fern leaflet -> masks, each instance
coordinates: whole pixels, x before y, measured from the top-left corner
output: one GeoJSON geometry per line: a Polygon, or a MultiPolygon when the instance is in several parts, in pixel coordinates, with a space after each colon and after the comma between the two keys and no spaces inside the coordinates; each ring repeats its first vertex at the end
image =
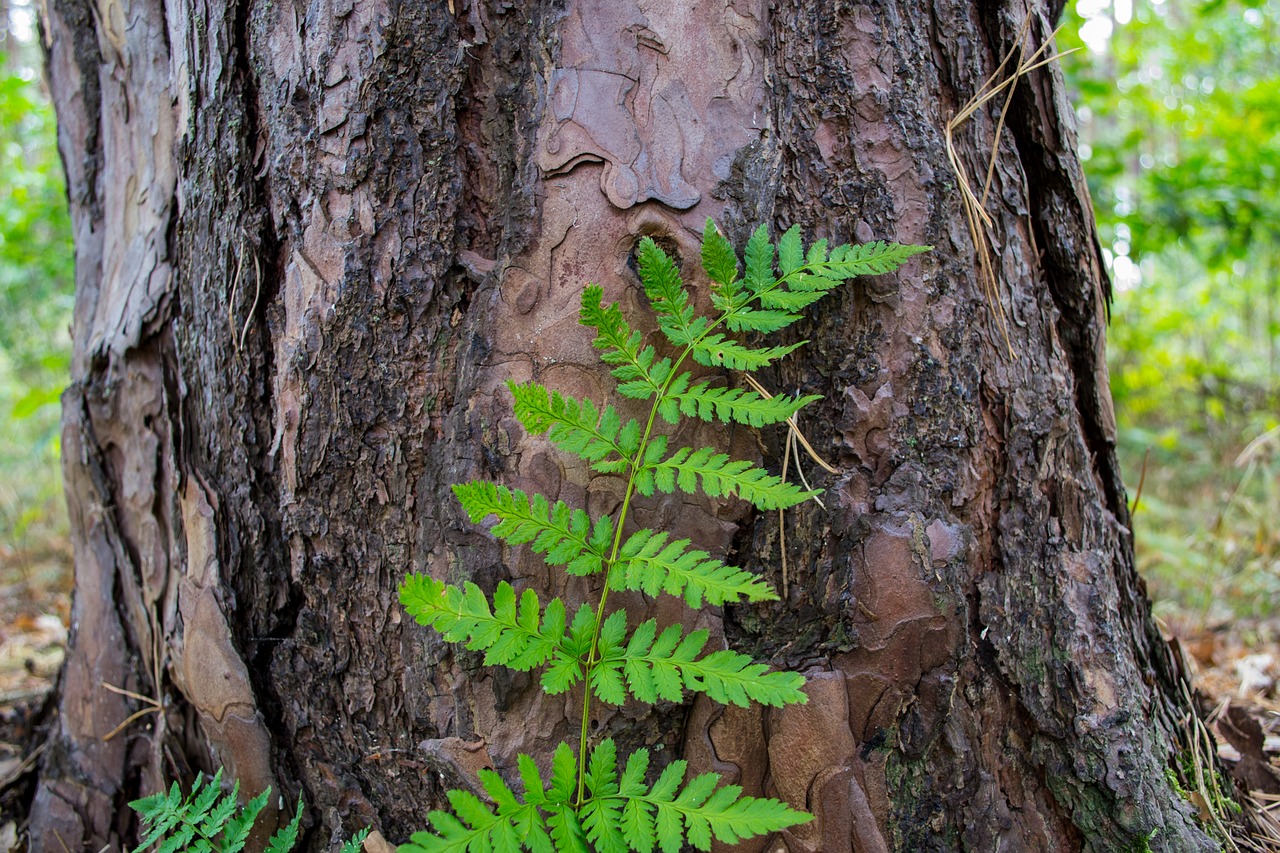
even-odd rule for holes
{"type": "Polygon", "coordinates": [[[486,481],[475,481],[470,483],[453,485],[453,491],[474,524],[491,515],[500,519],[490,532],[514,545],[527,544],[537,553],[541,553],[550,565],[564,565],[567,572],[574,575],[590,575],[600,571],[614,537],[613,521],[606,515],[593,522],[584,510],[571,508],[560,500],[552,504],[541,494],[529,496],[520,490],[514,490],[486,481]]]}
{"type": "Polygon", "coordinates": [[[637,474],[637,489],[646,496],[652,494],[654,488],[665,493],[681,492],[697,494],[700,482],[702,492],[712,497],[736,495],[761,509],[781,509],[796,505],[819,493],[801,489],[742,460],[735,460],[709,446],[696,450],[687,447],[679,449],[662,461],[647,465],[637,474]],[[652,481],[645,476],[652,472],[652,481]]]}
{"type": "Polygon", "coordinates": [[[514,409],[517,418],[532,435],[547,433],[550,440],[560,448],[591,463],[594,469],[603,473],[621,473],[631,463],[640,443],[640,426],[633,418],[624,426],[613,406],[607,404],[602,412],[589,400],[579,401],[531,382],[523,385],[507,381],[515,402],[514,409]]]}
{"type": "MultiPolygon", "coordinates": [[[[176,781],[169,790],[130,802],[129,807],[138,814],[144,838],[131,853],[140,853],[156,844],[158,853],[185,851],[191,853],[237,853],[245,847],[256,819],[268,803],[271,789],[267,788],[242,807],[238,806],[239,782],[225,796],[221,790],[222,772],[220,768],[212,779],[196,778],[189,794],[184,797],[176,781]]],[[[300,799],[293,816],[268,839],[264,853],[289,853],[296,845],[304,808],[300,799]]],[[[361,843],[368,833],[367,827],[343,845],[340,853],[358,853],[361,843]]]]}
{"type": "Polygon", "coordinates": [[[517,602],[514,590],[506,581],[500,582],[495,592],[492,607],[480,588],[470,581],[463,587],[449,585],[423,574],[415,574],[406,579],[400,589],[400,602],[419,623],[437,629],[449,642],[464,642],[471,651],[485,651],[485,665],[502,665],[518,671],[529,671],[551,661],[542,683],[547,692],[561,692],[578,680],[570,675],[581,670],[575,648],[580,646],[582,627],[575,616],[576,635],[566,629],[566,609],[560,598],[551,599],[543,612],[535,591],[526,589],[517,602]]]}
{"type": "Polygon", "coordinates": [[[745,707],[752,701],[771,706],[806,702],[807,698],[801,689],[805,680],[801,674],[788,672],[769,672],[765,665],[756,663],[748,656],[729,650],[719,650],[698,658],[708,639],[707,630],[697,630],[683,636],[680,626],[669,626],[658,636],[656,620],[648,620],[640,624],[625,645],[626,613],[620,610],[610,615],[600,632],[600,665],[590,674],[591,686],[601,700],[619,706],[626,699],[622,684],[624,678],[632,695],[644,702],[653,703],[660,699],[680,702],[685,690],[704,693],[717,702],[745,707]]]}
{"type": "Polygon", "coordinates": [[[642,529],[631,536],[621,548],[618,568],[610,577],[615,589],[639,590],[652,597],[662,593],[683,597],[691,608],[700,608],[703,600],[717,606],[745,599],[754,602],[777,599],[777,595],[767,583],[753,574],[711,558],[705,551],[691,550],[687,538],[668,542],[668,534],[642,529]]]}
{"type": "Polygon", "coordinates": [[[670,407],[659,406],[659,412],[668,423],[677,424],[679,414],[704,420],[744,424],[760,427],[785,421],[806,405],[820,399],[819,394],[796,397],[777,396],[765,398],[756,392],[733,388],[713,387],[704,382],[685,389],[673,384],[673,388],[665,396],[663,402],[671,401],[670,407]]]}
{"type": "Polygon", "coordinates": [[[707,326],[706,318],[695,318],[695,313],[689,302],[689,296],[673,260],[659,248],[651,238],[645,237],[641,241],[636,252],[640,276],[661,330],[672,344],[682,347],[692,344],[707,326]]]}
{"type": "Polygon", "coordinates": [[[610,373],[621,382],[618,387],[619,394],[634,399],[647,399],[660,392],[671,371],[671,362],[669,358],[655,359],[656,352],[653,346],[642,347],[642,334],[638,331],[633,331],[627,323],[616,303],[605,307],[601,304],[603,292],[599,286],[591,285],[583,292],[580,324],[596,329],[598,334],[592,345],[605,351],[600,357],[606,364],[616,365],[610,373]]]}

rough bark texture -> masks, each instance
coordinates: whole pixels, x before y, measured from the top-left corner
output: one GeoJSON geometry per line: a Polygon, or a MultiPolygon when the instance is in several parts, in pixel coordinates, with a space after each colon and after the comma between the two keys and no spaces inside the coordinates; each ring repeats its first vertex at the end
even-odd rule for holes
{"type": "MultiPolygon", "coordinates": [[[[998,147],[989,211],[1001,309],[983,292],[942,130],[1011,49],[1028,14],[1030,45],[1047,38],[1049,10],[1019,3],[723,3],[334,0],[49,0],[46,31],[78,245],[74,380],[64,399],[64,456],[77,556],[73,641],[29,822],[33,850],[120,848],[134,829],[125,801],[221,763],[251,791],[270,785],[309,804],[307,848],[319,851],[366,824],[400,841],[480,765],[511,769],[517,749],[543,758],[572,730],[574,699],[544,697],[530,678],[495,670],[402,619],[395,588],[409,569],[492,586],[503,578],[574,598],[586,591],[467,523],[447,487],[480,476],[610,511],[622,484],[569,465],[515,424],[502,382],[529,379],[598,399],[608,383],[576,318],[579,289],[590,280],[640,310],[630,253],[641,234],[664,240],[694,276],[701,223],[713,215],[739,244],[759,220],[838,240],[897,239],[936,247],[896,276],[853,284],[801,333],[813,343],[772,378],[776,390],[824,393],[803,426],[842,473],[825,479],[826,511],[810,504],[786,514],[787,599],[775,605],[693,614],[669,600],[627,599],[632,611],[698,623],[810,678],[810,704],[779,711],[625,707],[591,722],[628,749],[642,744],[816,813],[815,823],[743,849],[806,851],[1036,850],[1211,849],[1164,773],[1176,754],[1177,684],[1134,569],[1103,358],[1105,281],[1059,73],[1051,66],[1022,81],[1003,130],[983,111],[955,137],[961,159],[978,175],[998,147]],[[104,737],[141,705],[104,684],[155,697],[163,707],[104,737]]],[[[661,501],[638,520],[692,536],[783,585],[778,519],[725,501],[661,501]]],[[[777,466],[781,436],[736,432],[728,440],[777,466]]]]}

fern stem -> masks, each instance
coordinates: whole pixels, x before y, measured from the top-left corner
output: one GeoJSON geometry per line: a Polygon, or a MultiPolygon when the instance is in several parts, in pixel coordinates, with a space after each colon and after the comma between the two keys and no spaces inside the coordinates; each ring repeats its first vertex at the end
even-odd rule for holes
{"type": "MultiPolygon", "coordinates": [[[[647,450],[659,409],[684,362],[703,340],[727,323],[733,312],[726,311],[717,319],[708,325],[694,341],[685,347],[674,363],[660,391],[655,397],[639,446],[629,470],[628,480],[622,505],[617,518],[614,540],[610,555],[604,565],[604,587],[597,607],[593,634],[584,670],[584,692],[578,761],[576,804],[580,806],[585,802],[585,784],[590,713],[592,694],[591,677],[597,661],[599,639],[604,620],[612,573],[616,566],[622,542],[624,526],[636,485],[636,481],[647,450]]],[[[780,287],[791,277],[809,271],[813,265],[805,263],[749,297],[742,307],[758,301],[770,292],[780,287]]]]}
{"type": "Polygon", "coordinates": [[[635,461],[630,467],[623,503],[616,521],[615,537],[610,555],[604,566],[604,586],[597,609],[593,635],[584,671],[584,695],[578,761],[577,805],[584,803],[591,695],[591,676],[597,661],[599,636],[604,620],[612,573],[616,565],[622,542],[623,531],[631,500],[635,492],[636,482],[660,407],[672,383],[679,374],[679,369],[698,344],[728,320],[730,312],[725,312],[722,316],[708,326],[693,343],[685,347],[674,363],[659,393],[655,396],[638,449],[634,456],[635,461]]]}

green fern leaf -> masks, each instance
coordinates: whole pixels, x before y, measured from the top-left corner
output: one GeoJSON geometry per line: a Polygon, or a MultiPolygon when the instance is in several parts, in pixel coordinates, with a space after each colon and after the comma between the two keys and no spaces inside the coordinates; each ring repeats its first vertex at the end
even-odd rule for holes
{"type": "Polygon", "coordinates": [[[583,677],[583,661],[589,653],[595,626],[595,615],[591,607],[584,602],[577,610],[564,640],[557,648],[551,661],[543,675],[541,683],[545,692],[552,695],[561,693],[573,686],[583,677]]]}
{"type": "Polygon", "coordinates": [[[806,258],[806,266],[817,266],[826,262],[828,257],[828,241],[824,238],[816,241],[809,248],[806,258]]]}
{"type": "Polygon", "coordinates": [[[668,534],[643,529],[630,536],[622,547],[617,569],[611,573],[611,584],[614,589],[639,590],[652,597],[662,593],[683,597],[691,608],[700,609],[703,599],[716,606],[745,599],[754,602],[777,599],[777,595],[769,585],[753,574],[711,558],[705,551],[689,549],[690,540],[682,539],[668,543],[668,534]]]}
{"type": "MultiPolygon", "coordinates": [[[[704,420],[746,424],[758,427],[785,421],[810,402],[822,399],[819,395],[796,397],[775,396],[767,399],[756,392],[733,388],[713,387],[704,382],[684,390],[677,390],[674,382],[673,387],[664,398],[675,401],[680,414],[704,420]]],[[[677,419],[669,418],[668,422],[675,423],[677,419]]],[[[682,374],[681,379],[689,375],[682,374]]]]}
{"type": "Polygon", "coordinates": [[[624,430],[619,416],[613,406],[607,404],[601,412],[590,399],[581,402],[532,382],[521,385],[508,380],[508,386],[515,398],[514,411],[517,418],[532,435],[546,433],[554,445],[591,463],[594,469],[603,473],[619,473],[630,464],[639,444],[639,425],[624,430]],[[634,433],[635,441],[630,443],[626,438],[634,433]]]}
{"type": "Polygon", "coordinates": [[[631,848],[622,832],[622,802],[618,796],[616,757],[616,748],[612,740],[605,740],[592,751],[586,782],[589,797],[580,810],[582,824],[597,853],[627,853],[631,848]]]}
{"type": "Polygon", "coordinates": [[[801,231],[798,225],[794,225],[780,237],[778,245],[778,265],[784,277],[800,269],[805,263],[805,256],[802,243],[801,231]]]}
{"type": "Polygon", "coordinates": [[[370,828],[367,827],[358,831],[346,842],[342,846],[339,853],[361,853],[363,846],[363,842],[370,832],[370,828]]]}
{"type": "Polygon", "coordinates": [[[804,345],[808,341],[802,341],[788,345],[759,348],[748,347],[719,333],[712,333],[696,341],[690,350],[695,361],[706,366],[716,367],[721,366],[731,369],[753,372],[767,366],[804,345]]]}
{"type": "MultiPolygon", "coordinates": [[[[804,677],[798,673],[770,671],[764,664],[755,663],[751,657],[729,650],[718,650],[698,659],[708,637],[706,630],[693,631],[681,639],[679,626],[669,626],[653,644],[657,621],[648,620],[639,626],[624,649],[619,642],[609,663],[620,664],[632,693],[640,701],[652,703],[659,698],[674,701],[682,700],[684,690],[704,693],[717,702],[745,707],[752,701],[771,706],[808,702],[803,692],[804,677]]],[[[621,704],[601,696],[602,701],[621,704]]]]}
{"type": "Polygon", "coordinates": [[[576,794],[577,761],[570,747],[562,742],[553,754],[550,784],[543,807],[548,814],[547,822],[558,853],[588,853],[586,837],[572,802],[576,794]]]}
{"type": "MultiPolygon", "coordinates": [[[[775,309],[792,313],[801,311],[818,301],[827,294],[827,290],[816,288],[809,290],[795,288],[794,282],[789,282],[793,289],[787,290],[775,288],[760,295],[759,300],[762,307],[769,309],[775,309]]],[[[816,276],[797,276],[806,282],[817,278],[816,276]]]]}
{"type": "Polygon", "coordinates": [[[649,761],[648,750],[638,750],[628,760],[620,785],[617,780],[616,748],[612,740],[605,740],[593,750],[587,782],[590,795],[582,807],[583,822],[597,850],[652,852],[656,844],[665,853],[679,853],[686,842],[701,851],[711,850],[712,838],[727,844],[774,832],[812,820],[811,816],[792,809],[781,801],[742,796],[740,786],[716,787],[720,777],[714,773],[701,774],[680,788],[688,765],[681,759],[667,766],[649,790],[643,784],[649,761]]]}
{"type": "Polygon", "coordinates": [[[788,326],[801,319],[801,315],[782,311],[743,308],[727,316],[726,323],[729,329],[734,332],[753,332],[765,334],[772,333],[788,326]]]}
{"type": "Polygon", "coordinates": [[[185,851],[192,843],[195,833],[194,826],[184,823],[157,848],[157,853],[178,853],[178,851],[185,851]]]}
{"type": "MultiPolygon", "coordinates": [[[[206,838],[213,838],[217,836],[235,812],[237,805],[234,793],[232,796],[226,796],[217,802],[200,823],[198,833],[206,838]]],[[[205,789],[216,795],[219,791],[218,785],[210,785],[205,789]]]]}
{"type": "MultiPolygon", "coordinates": [[[[194,783],[184,817],[187,822],[197,825],[208,824],[212,808],[220,795],[221,767],[211,783],[202,787],[199,777],[194,783]]],[[[202,826],[201,831],[210,836],[216,834],[226,820],[214,821],[207,830],[202,826]]],[[[225,801],[230,801],[233,812],[238,790],[238,782],[230,797],[225,797],[220,805],[225,805],[225,801]]]]}
{"type": "Polygon", "coordinates": [[[886,273],[895,270],[911,257],[932,250],[930,246],[909,245],[877,241],[865,244],[842,245],[832,250],[828,262],[830,269],[824,273],[830,277],[845,279],[861,275],[874,275],[886,273]]]}
{"type": "Polygon", "coordinates": [[[610,373],[621,382],[617,389],[622,395],[634,399],[647,399],[660,391],[671,370],[671,361],[665,358],[655,360],[656,353],[652,346],[642,347],[642,334],[630,328],[617,304],[602,306],[603,289],[593,285],[586,288],[581,299],[580,323],[598,331],[593,346],[604,351],[600,358],[607,364],[616,365],[610,373]]]}
{"type": "Polygon", "coordinates": [[[689,303],[689,297],[674,261],[649,238],[642,238],[637,251],[638,268],[641,281],[657,318],[659,327],[672,344],[681,347],[687,346],[698,338],[707,325],[706,318],[695,318],[694,310],[689,303]]]}
{"type": "Polygon", "coordinates": [[[423,625],[435,628],[448,642],[464,642],[469,650],[486,652],[486,665],[500,664],[519,671],[530,671],[551,659],[569,657],[565,650],[565,606],[558,597],[549,602],[539,624],[540,603],[534,590],[525,590],[517,607],[514,590],[506,581],[500,582],[495,593],[492,609],[480,588],[469,581],[463,589],[421,574],[414,574],[405,579],[400,588],[400,600],[407,612],[423,625]]]}
{"type": "MultiPolygon", "coordinates": [[[[270,789],[262,792],[247,803],[240,812],[228,820],[225,826],[222,842],[220,846],[221,853],[238,853],[247,842],[249,834],[258,815],[265,807],[270,794],[270,789]]],[[[238,785],[238,781],[231,795],[234,800],[238,785]]]]}
{"type": "Polygon", "coordinates": [[[290,822],[276,831],[269,840],[265,853],[290,853],[296,845],[304,808],[303,801],[299,799],[294,815],[290,822]]]}
{"type": "Polygon", "coordinates": [[[602,625],[598,645],[598,659],[590,674],[591,688],[601,700],[609,704],[620,705],[625,701],[625,691],[622,679],[622,668],[624,661],[624,645],[626,626],[626,611],[619,610],[610,615],[602,625]]]}
{"type": "Polygon", "coordinates": [[[746,268],[744,278],[745,286],[753,295],[773,285],[775,281],[773,265],[774,257],[774,248],[769,239],[767,226],[761,224],[749,239],[744,254],[746,268]]]}
{"type": "Polygon", "coordinates": [[[589,575],[600,571],[614,537],[613,521],[606,516],[592,522],[585,511],[571,508],[560,500],[552,504],[542,495],[527,496],[522,490],[512,490],[488,481],[475,481],[452,486],[453,491],[474,524],[491,515],[500,520],[492,529],[492,533],[514,545],[530,543],[533,550],[543,555],[550,565],[565,565],[567,573],[575,575],[589,575]]]}
{"type": "Polygon", "coordinates": [[[744,299],[746,295],[741,282],[738,278],[738,261],[735,251],[727,239],[721,234],[713,221],[708,217],[704,230],[701,254],[703,267],[711,281],[712,300],[717,310],[727,313],[732,313],[745,305],[744,299]]]}
{"type": "Polygon", "coordinates": [[[711,497],[736,495],[761,509],[786,509],[820,493],[815,491],[805,491],[742,460],[733,460],[709,446],[696,450],[686,447],[678,450],[668,458],[652,466],[654,487],[663,492],[672,494],[676,489],[689,494],[697,494],[700,480],[702,491],[711,497]]]}

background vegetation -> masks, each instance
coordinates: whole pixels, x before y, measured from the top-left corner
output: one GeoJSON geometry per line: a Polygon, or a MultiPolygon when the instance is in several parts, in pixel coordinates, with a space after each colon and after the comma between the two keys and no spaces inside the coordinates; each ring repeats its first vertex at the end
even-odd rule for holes
{"type": "MultiPolygon", "coordinates": [[[[1142,482],[1136,525],[1139,561],[1162,605],[1213,619],[1234,615],[1264,615],[1280,597],[1280,189],[1280,63],[1276,45],[1280,6],[1278,0],[1078,0],[1059,39],[1060,47],[1088,46],[1062,63],[1078,97],[1082,149],[1115,287],[1110,334],[1110,363],[1120,425],[1121,453],[1132,498],[1142,482]]],[[[39,79],[40,60],[32,7],[22,2],[0,2],[0,436],[0,588],[14,589],[13,565],[21,565],[21,584],[58,585],[46,575],[66,565],[65,518],[58,481],[58,396],[67,374],[73,269],[69,231],[52,115],[39,79]]]]}
{"type": "Polygon", "coordinates": [[[41,62],[33,9],[28,3],[0,2],[0,105],[0,587],[20,593],[37,586],[41,594],[65,588],[68,562],[65,513],[59,478],[59,396],[67,381],[74,266],[61,163],[56,149],[54,117],[41,80],[41,62]]]}
{"type": "Polygon", "coordinates": [[[1120,428],[1120,450],[1130,496],[1139,500],[1135,522],[1139,564],[1165,608],[1179,606],[1209,620],[1273,614],[1280,599],[1280,245],[1280,57],[1277,51],[1280,5],[1274,0],[1164,0],[1079,0],[1059,42],[1063,49],[1082,44],[1088,48],[1063,60],[1077,97],[1083,157],[1116,292],[1109,335],[1110,371],[1120,428]]]}

